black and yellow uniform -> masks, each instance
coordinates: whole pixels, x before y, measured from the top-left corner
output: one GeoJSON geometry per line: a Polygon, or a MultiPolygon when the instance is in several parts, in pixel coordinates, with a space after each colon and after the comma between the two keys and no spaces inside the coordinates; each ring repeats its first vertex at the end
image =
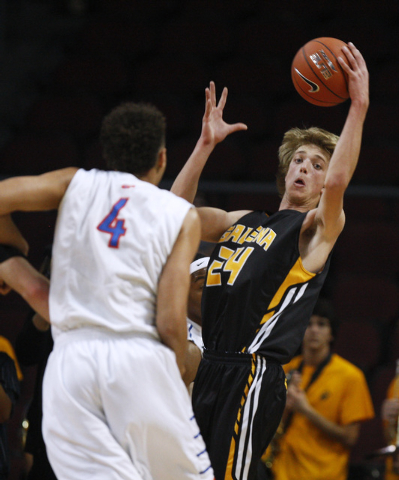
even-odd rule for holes
{"type": "Polygon", "coordinates": [[[195,415],[208,449],[216,480],[228,479],[243,480],[254,478],[260,458],[277,429],[285,404],[285,376],[281,365],[289,362],[299,347],[328,270],[329,260],[320,274],[313,274],[303,267],[298,245],[301,227],[306,214],[293,210],[283,210],[269,216],[262,212],[253,212],[243,217],[223,234],[209,261],[206,286],[203,293],[202,307],[203,336],[205,351],[194,383],[193,402],[195,415]]]}

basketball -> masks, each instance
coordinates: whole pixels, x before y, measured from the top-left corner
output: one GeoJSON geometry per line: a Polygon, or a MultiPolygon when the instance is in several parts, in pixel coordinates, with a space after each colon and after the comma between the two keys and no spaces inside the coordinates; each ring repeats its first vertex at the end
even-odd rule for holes
{"type": "Polygon", "coordinates": [[[336,57],[340,56],[345,59],[345,55],[342,51],[342,47],[348,44],[336,38],[324,37],[320,37],[310,41],[300,48],[293,59],[291,70],[292,80],[296,90],[304,99],[313,104],[320,106],[333,106],[341,103],[349,98],[348,85],[348,76],[339,63],[336,57]]]}

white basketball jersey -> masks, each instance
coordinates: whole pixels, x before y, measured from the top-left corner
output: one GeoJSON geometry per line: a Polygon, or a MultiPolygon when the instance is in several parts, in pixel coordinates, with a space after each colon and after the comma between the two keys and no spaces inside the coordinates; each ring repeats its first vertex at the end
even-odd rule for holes
{"type": "Polygon", "coordinates": [[[53,326],[53,335],[57,336],[60,332],[85,327],[101,328],[120,333],[126,332],[149,334],[159,339],[155,324],[156,294],[160,275],[180,231],[184,218],[192,205],[180,198],[147,182],[141,181],[131,174],[95,170],[87,171],[79,169],[73,178],[60,205],[53,246],[50,295],[50,316],[53,326]]]}
{"type": "Polygon", "coordinates": [[[188,340],[192,342],[201,350],[201,354],[203,354],[204,349],[204,345],[202,337],[202,327],[195,322],[187,318],[188,334],[188,340]]]}

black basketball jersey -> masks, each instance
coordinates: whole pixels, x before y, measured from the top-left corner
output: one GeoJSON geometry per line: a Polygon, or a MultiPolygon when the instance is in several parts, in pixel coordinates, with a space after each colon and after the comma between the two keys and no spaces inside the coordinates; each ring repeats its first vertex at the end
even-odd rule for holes
{"type": "Polygon", "coordinates": [[[253,212],[244,216],[223,234],[213,252],[209,261],[206,285],[203,292],[202,309],[203,338],[206,349],[220,352],[243,353],[255,353],[270,357],[284,364],[289,362],[298,349],[329,268],[330,257],[321,273],[315,274],[309,272],[303,267],[298,245],[301,226],[307,214],[292,210],[281,210],[269,217],[263,212],[253,212]]]}

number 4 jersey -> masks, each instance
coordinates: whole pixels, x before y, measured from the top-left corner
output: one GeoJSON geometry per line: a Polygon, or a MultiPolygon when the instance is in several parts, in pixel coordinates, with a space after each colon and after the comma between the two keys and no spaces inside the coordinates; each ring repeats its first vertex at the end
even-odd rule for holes
{"type": "Polygon", "coordinates": [[[321,273],[317,274],[310,273],[303,267],[298,246],[300,230],[306,214],[293,210],[283,210],[269,216],[262,212],[253,212],[244,216],[224,233],[213,252],[209,262],[206,286],[203,294],[202,307],[203,338],[206,349],[221,352],[257,353],[274,359],[284,364],[288,362],[296,352],[301,342],[318,296],[328,271],[330,258],[321,273]]]}
{"type": "Polygon", "coordinates": [[[149,334],[159,338],[154,324],[158,281],[163,268],[178,236],[184,219],[191,206],[188,202],[147,182],[141,181],[131,174],[96,170],[87,171],[79,169],[73,178],[65,194],[59,209],[53,248],[50,295],[50,314],[53,325],[53,333],[84,327],[97,327],[121,333],[126,332],[149,334]]]}

